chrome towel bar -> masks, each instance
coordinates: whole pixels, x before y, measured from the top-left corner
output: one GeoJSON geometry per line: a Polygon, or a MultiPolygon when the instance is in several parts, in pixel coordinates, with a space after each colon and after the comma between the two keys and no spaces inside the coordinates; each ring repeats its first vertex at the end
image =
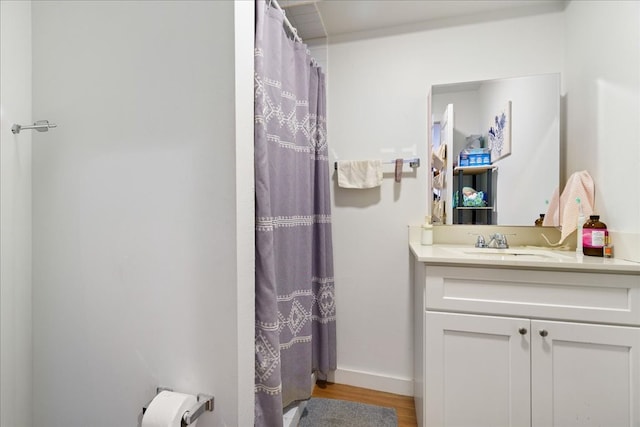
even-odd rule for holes
{"type": "Polygon", "coordinates": [[[51,123],[47,120],[36,121],[33,125],[27,125],[23,126],[18,124],[13,124],[11,129],[13,134],[19,134],[23,130],[36,130],[39,132],[47,132],[51,128],[57,127],[57,124],[51,123]]]}
{"type": "MultiPolygon", "coordinates": [[[[409,159],[403,159],[403,164],[409,163],[409,166],[414,169],[420,167],[420,158],[413,158],[409,159]]],[[[390,160],[392,161],[386,161],[382,163],[384,164],[395,164],[395,160],[390,160]]],[[[334,162],[334,169],[337,170],[338,168],[338,162],[334,162]]]]}

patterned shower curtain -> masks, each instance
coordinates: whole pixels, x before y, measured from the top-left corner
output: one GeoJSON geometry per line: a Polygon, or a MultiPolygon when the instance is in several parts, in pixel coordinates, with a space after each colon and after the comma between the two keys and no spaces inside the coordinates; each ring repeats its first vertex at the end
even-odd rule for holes
{"type": "Polygon", "coordinates": [[[293,41],[284,28],[282,13],[262,0],[256,0],[255,67],[255,125],[256,258],[255,391],[255,426],[282,426],[283,408],[296,400],[309,399],[312,387],[311,373],[315,372],[323,379],[336,365],[335,312],[329,183],[328,153],[325,123],[325,76],[309,55],[304,44],[293,41]]]}

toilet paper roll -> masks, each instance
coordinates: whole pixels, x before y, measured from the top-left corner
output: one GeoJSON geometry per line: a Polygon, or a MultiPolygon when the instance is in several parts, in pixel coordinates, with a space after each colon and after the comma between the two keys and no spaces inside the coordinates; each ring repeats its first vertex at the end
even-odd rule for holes
{"type": "MultiPolygon", "coordinates": [[[[162,391],[152,400],[144,414],[141,425],[141,427],[181,427],[182,418],[185,412],[193,408],[197,402],[196,396],[181,393],[166,391],[162,391]]],[[[188,426],[195,427],[198,421],[196,421],[188,426]]]]}

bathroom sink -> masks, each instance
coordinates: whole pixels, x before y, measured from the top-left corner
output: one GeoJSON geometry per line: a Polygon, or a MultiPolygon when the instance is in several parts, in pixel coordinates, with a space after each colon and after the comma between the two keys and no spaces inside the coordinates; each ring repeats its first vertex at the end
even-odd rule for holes
{"type": "Polygon", "coordinates": [[[532,248],[510,248],[506,249],[484,248],[452,247],[447,249],[460,255],[465,256],[487,258],[492,259],[517,260],[527,260],[554,261],[567,260],[568,255],[549,250],[532,248]]]}

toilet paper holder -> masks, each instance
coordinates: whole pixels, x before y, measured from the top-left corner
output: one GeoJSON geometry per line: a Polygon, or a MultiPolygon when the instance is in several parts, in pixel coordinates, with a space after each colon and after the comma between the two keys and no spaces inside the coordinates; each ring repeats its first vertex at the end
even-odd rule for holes
{"type": "MultiPolygon", "coordinates": [[[[197,401],[196,405],[184,413],[182,419],[182,426],[185,427],[196,421],[203,412],[208,411],[212,412],[214,409],[214,397],[210,395],[199,393],[197,396],[197,401]]],[[[166,387],[156,387],[156,395],[164,391],[168,391],[173,392],[173,389],[166,387]]],[[[151,401],[145,405],[142,410],[143,416],[151,402],[151,401]]]]}

